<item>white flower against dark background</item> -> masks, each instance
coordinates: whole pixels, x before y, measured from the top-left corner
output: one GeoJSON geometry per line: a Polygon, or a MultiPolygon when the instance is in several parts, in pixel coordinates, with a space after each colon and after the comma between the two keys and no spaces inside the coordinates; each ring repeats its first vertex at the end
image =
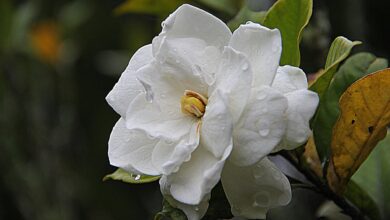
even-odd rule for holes
{"type": "Polygon", "coordinates": [[[163,29],[159,36],[155,37],[152,44],[142,47],[134,54],[122,76],[107,97],[107,101],[121,117],[114,127],[109,142],[109,158],[111,164],[133,173],[153,175],[162,175],[160,182],[162,192],[171,204],[183,210],[190,219],[200,219],[206,211],[211,190],[221,180],[234,215],[250,218],[264,218],[269,208],[287,204],[291,198],[291,190],[287,178],[266,157],[269,153],[284,149],[292,149],[304,143],[310,134],[309,122],[318,104],[318,95],[307,90],[307,83],[305,75],[299,68],[289,66],[279,67],[279,61],[281,53],[281,36],[278,30],[271,30],[258,24],[250,23],[241,26],[232,34],[224,23],[212,15],[190,5],[182,5],[163,22],[163,29]]]}

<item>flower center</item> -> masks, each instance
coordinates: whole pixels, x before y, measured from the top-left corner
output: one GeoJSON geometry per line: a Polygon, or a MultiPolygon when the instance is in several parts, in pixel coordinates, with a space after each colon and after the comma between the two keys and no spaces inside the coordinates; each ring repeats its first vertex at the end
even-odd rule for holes
{"type": "Polygon", "coordinates": [[[199,118],[203,116],[208,101],[207,98],[200,94],[196,92],[189,90],[185,90],[184,94],[181,98],[181,111],[186,114],[192,115],[199,118]]]}

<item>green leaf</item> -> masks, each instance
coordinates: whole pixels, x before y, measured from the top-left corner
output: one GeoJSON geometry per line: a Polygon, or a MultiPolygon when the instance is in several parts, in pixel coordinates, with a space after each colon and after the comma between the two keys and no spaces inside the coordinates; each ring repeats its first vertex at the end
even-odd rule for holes
{"type": "Polygon", "coordinates": [[[340,68],[335,75],[333,80],[330,85],[328,90],[324,94],[319,106],[316,116],[313,120],[312,125],[315,142],[319,156],[322,162],[328,158],[329,153],[333,127],[340,113],[338,100],[339,101],[340,97],[351,84],[362,77],[368,74],[387,67],[387,59],[378,58],[369,53],[360,53],[350,57],[340,68]]]}
{"type": "Polygon", "coordinates": [[[264,19],[267,12],[263,11],[259,12],[254,12],[250,10],[247,6],[243,6],[235,17],[227,23],[228,27],[233,31],[237,29],[240,25],[248,21],[252,21],[258,23],[262,23],[264,19]]]}
{"type": "Polygon", "coordinates": [[[228,14],[233,15],[237,12],[240,5],[240,1],[234,0],[199,0],[197,1],[204,4],[207,6],[216,10],[224,12],[228,14]]]}
{"type": "Polygon", "coordinates": [[[137,13],[146,14],[157,15],[162,17],[166,17],[168,14],[172,12],[178,7],[186,2],[185,0],[127,0],[116,8],[114,9],[114,13],[119,15],[129,13],[137,13]]]}
{"type": "Polygon", "coordinates": [[[388,129],[387,136],[383,140],[379,142],[375,149],[372,152],[367,159],[352,177],[352,179],[362,187],[375,201],[377,203],[382,214],[382,219],[390,219],[390,188],[388,187],[390,184],[390,159],[390,132],[388,129]]]}
{"type": "Polygon", "coordinates": [[[283,45],[281,60],[279,65],[285,65],[300,66],[300,54],[299,45],[303,29],[307,25],[312,14],[313,0],[279,0],[270,8],[264,20],[264,25],[270,28],[277,28],[280,30],[282,37],[282,47],[283,45]]]}
{"type": "Polygon", "coordinates": [[[154,220],[161,220],[165,218],[171,219],[174,220],[187,220],[187,218],[185,214],[179,209],[175,208],[171,205],[170,205],[168,201],[164,199],[163,202],[163,209],[155,215],[154,220]]]}
{"type": "Polygon", "coordinates": [[[109,180],[109,179],[122,181],[128,183],[135,184],[139,184],[152,182],[156,181],[161,177],[159,176],[139,175],[135,174],[131,174],[120,168],[118,168],[114,173],[107,175],[103,178],[103,181],[109,180]]]}
{"type": "Polygon", "coordinates": [[[364,213],[373,220],[378,219],[380,219],[380,212],[377,206],[377,205],[370,195],[356,183],[354,181],[350,181],[344,194],[344,196],[358,208],[363,213],[364,213]]]}
{"type": "Polygon", "coordinates": [[[263,11],[259,12],[254,12],[249,9],[248,8],[247,6],[243,6],[234,18],[227,23],[228,27],[233,31],[237,29],[240,25],[248,21],[252,21],[258,23],[263,23],[265,16],[267,12],[263,11]]]}
{"type": "Polygon", "coordinates": [[[321,100],[324,94],[328,88],[333,77],[340,63],[347,58],[350,53],[352,49],[355,45],[361,44],[361,41],[351,41],[344,37],[339,36],[333,41],[329,51],[326,62],[324,71],[316,80],[310,87],[310,89],[318,94],[321,100]]]}

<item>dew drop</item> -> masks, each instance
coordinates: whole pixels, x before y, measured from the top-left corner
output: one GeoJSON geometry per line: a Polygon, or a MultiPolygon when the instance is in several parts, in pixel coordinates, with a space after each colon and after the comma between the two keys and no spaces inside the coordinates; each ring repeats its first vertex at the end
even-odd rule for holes
{"type": "Polygon", "coordinates": [[[198,75],[201,74],[202,70],[202,68],[198,65],[194,65],[194,74],[198,75]]]}
{"type": "Polygon", "coordinates": [[[252,170],[253,174],[253,175],[255,179],[262,179],[260,178],[264,177],[265,173],[263,169],[256,168],[252,170]]]}
{"type": "Polygon", "coordinates": [[[249,66],[247,62],[246,62],[244,63],[243,63],[242,67],[241,67],[243,71],[244,71],[248,70],[249,66]]]}
{"type": "Polygon", "coordinates": [[[264,137],[265,135],[266,137],[269,133],[271,131],[267,128],[262,128],[259,130],[259,134],[264,137]]]}
{"type": "Polygon", "coordinates": [[[125,139],[126,142],[129,142],[131,139],[129,134],[125,139]]]}
{"type": "Polygon", "coordinates": [[[167,138],[164,142],[169,145],[173,144],[173,141],[168,139],[167,138]]]}
{"type": "Polygon", "coordinates": [[[263,192],[260,192],[255,194],[255,203],[254,201],[253,206],[262,207],[268,207],[270,200],[269,201],[269,196],[267,193],[263,192]]]}
{"type": "Polygon", "coordinates": [[[134,180],[138,181],[139,179],[140,181],[141,175],[136,175],[134,178],[134,180]]]}
{"type": "Polygon", "coordinates": [[[151,140],[157,139],[156,138],[156,137],[152,135],[148,134],[147,133],[147,137],[151,140]]]}
{"type": "Polygon", "coordinates": [[[264,93],[260,93],[257,98],[257,100],[264,100],[265,99],[267,95],[264,93]]]}
{"type": "Polygon", "coordinates": [[[152,89],[150,85],[141,80],[138,81],[143,85],[145,94],[145,98],[147,102],[152,103],[153,101],[154,95],[152,89]]]}

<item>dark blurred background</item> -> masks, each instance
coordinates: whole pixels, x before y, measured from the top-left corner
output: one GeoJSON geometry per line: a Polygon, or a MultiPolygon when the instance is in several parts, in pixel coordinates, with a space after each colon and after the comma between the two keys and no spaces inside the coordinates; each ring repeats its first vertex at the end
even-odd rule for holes
{"type": "MultiPolygon", "coordinates": [[[[159,33],[161,21],[181,3],[188,2],[211,12],[226,22],[234,18],[241,7],[250,7],[255,10],[265,10],[274,1],[268,0],[251,1],[229,0],[216,1],[204,0],[191,1],[179,0],[75,0],[71,1],[59,0],[0,0],[0,208],[0,219],[62,220],[93,219],[152,219],[155,213],[161,209],[161,199],[158,184],[132,185],[114,181],[102,182],[102,178],[116,169],[108,164],[107,143],[112,128],[119,116],[105,103],[105,97],[119,77],[133,53],[142,46],[149,43],[159,33]],[[248,2],[253,5],[244,6],[248,2]]],[[[302,68],[308,73],[316,72],[323,66],[330,43],[337,36],[342,35],[350,39],[363,41],[356,51],[369,51],[380,57],[390,58],[390,47],[389,18],[390,0],[367,1],[363,0],[314,0],[314,11],[312,19],[302,38],[302,68]]],[[[273,210],[270,215],[270,219],[313,219],[315,210],[321,198],[314,193],[300,189],[294,191],[294,201],[286,208],[273,210]]]]}

